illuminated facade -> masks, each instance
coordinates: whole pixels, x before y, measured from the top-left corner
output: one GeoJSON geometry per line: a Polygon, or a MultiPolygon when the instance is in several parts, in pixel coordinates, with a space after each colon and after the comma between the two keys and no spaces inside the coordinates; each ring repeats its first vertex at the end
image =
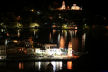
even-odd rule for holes
{"type": "Polygon", "coordinates": [[[76,5],[78,4],[73,4],[73,6],[69,7],[68,5],[67,7],[64,0],[62,3],[62,6],[61,7],[56,9],[57,10],[82,10],[82,8],[78,6],[76,5]]]}
{"type": "Polygon", "coordinates": [[[77,4],[73,4],[73,7],[72,5],[71,10],[82,10],[82,7],[81,9],[78,5],[77,7],[77,4]]]}
{"type": "Polygon", "coordinates": [[[45,49],[35,48],[35,51],[36,55],[44,56],[48,56],[59,57],[72,57],[72,48],[71,44],[72,46],[71,42],[68,49],[61,48],[57,48],[57,44],[46,44],[44,45],[45,49]]]}

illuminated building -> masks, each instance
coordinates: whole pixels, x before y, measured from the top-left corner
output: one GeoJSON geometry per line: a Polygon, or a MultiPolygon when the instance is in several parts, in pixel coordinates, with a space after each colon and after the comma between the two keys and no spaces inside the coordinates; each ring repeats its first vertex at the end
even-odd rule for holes
{"type": "Polygon", "coordinates": [[[49,56],[51,55],[56,56],[57,55],[61,55],[62,51],[61,53],[61,49],[57,48],[57,45],[55,44],[46,44],[44,45],[45,49],[36,48],[35,51],[36,54],[45,54],[49,56]]]}
{"type": "Polygon", "coordinates": [[[64,40],[63,36],[61,36],[60,39],[59,45],[60,44],[59,48],[64,48],[65,46],[65,38],[64,40]]]}
{"type": "Polygon", "coordinates": [[[78,6],[76,5],[78,4],[73,4],[73,6],[69,7],[68,5],[67,7],[64,0],[62,3],[62,6],[61,7],[56,9],[57,10],[82,10],[82,8],[78,6]]]}
{"type": "Polygon", "coordinates": [[[73,4],[73,7],[72,5],[71,10],[82,10],[82,7],[81,9],[78,5],[77,7],[77,4],[73,4]]]}
{"type": "Polygon", "coordinates": [[[64,0],[62,3],[62,7],[59,9],[64,10],[66,9],[65,2],[64,0]]]}
{"type": "Polygon", "coordinates": [[[61,55],[61,50],[59,48],[58,49],[56,44],[45,44],[46,53],[48,53],[50,55],[61,55]]]}

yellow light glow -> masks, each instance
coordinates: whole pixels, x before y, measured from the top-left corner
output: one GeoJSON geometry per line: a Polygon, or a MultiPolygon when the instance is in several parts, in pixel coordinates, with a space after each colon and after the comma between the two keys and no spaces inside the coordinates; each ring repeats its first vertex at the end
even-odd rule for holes
{"type": "Polygon", "coordinates": [[[20,28],[24,27],[23,26],[21,23],[17,23],[17,27],[20,28]]]}
{"type": "Polygon", "coordinates": [[[38,27],[39,27],[39,24],[37,23],[31,23],[30,26],[31,28],[38,27]]]}
{"type": "Polygon", "coordinates": [[[67,29],[67,25],[65,24],[64,23],[62,27],[65,29],[67,29]]]}
{"type": "Polygon", "coordinates": [[[18,43],[18,41],[17,40],[13,40],[14,43],[18,43]]]}
{"type": "Polygon", "coordinates": [[[34,12],[34,9],[29,10],[32,12],[34,12]]]}

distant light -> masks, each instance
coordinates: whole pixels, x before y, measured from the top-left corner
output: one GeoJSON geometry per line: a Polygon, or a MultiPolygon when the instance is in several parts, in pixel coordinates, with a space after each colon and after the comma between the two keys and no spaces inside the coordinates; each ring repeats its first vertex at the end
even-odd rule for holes
{"type": "Polygon", "coordinates": [[[62,27],[65,29],[67,28],[67,25],[65,24],[64,23],[62,27]]]}
{"type": "Polygon", "coordinates": [[[34,12],[34,9],[29,10],[32,12],[34,12]]]}
{"type": "Polygon", "coordinates": [[[108,26],[106,26],[105,27],[108,31],[108,26]]]}
{"type": "Polygon", "coordinates": [[[6,59],[6,57],[4,56],[0,56],[0,59],[6,59]]]}
{"type": "Polygon", "coordinates": [[[3,23],[4,22],[0,23],[1,26],[5,24],[3,23]]]}
{"type": "Polygon", "coordinates": [[[49,19],[52,20],[54,18],[51,16],[49,16],[49,19]]]}
{"type": "Polygon", "coordinates": [[[37,11],[37,15],[40,15],[41,14],[40,11],[37,11]]]}
{"type": "Polygon", "coordinates": [[[56,25],[52,25],[53,29],[54,28],[58,27],[56,25]]]}
{"type": "Polygon", "coordinates": [[[1,55],[0,58],[1,59],[2,59],[1,55]]]}
{"type": "Polygon", "coordinates": [[[18,43],[18,41],[17,40],[13,40],[14,43],[18,43]]]}
{"type": "Polygon", "coordinates": [[[76,26],[75,29],[78,29],[76,26]]]}
{"type": "Polygon", "coordinates": [[[46,21],[45,24],[48,24],[46,21]]]}
{"type": "Polygon", "coordinates": [[[17,24],[17,28],[22,28],[24,26],[22,24],[18,22],[17,24]]]}
{"type": "Polygon", "coordinates": [[[60,15],[59,18],[62,18],[60,15]]]}
{"type": "Polygon", "coordinates": [[[4,32],[4,29],[1,29],[1,32],[4,32]]]}
{"type": "Polygon", "coordinates": [[[16,19],[19,21],[21,17],[19,16],[18,15],[16,19]]]}
{"type": "Polygon", "coordinates": [[[6,33],[7,36],[9,36],[9,33],[6,33]]]}

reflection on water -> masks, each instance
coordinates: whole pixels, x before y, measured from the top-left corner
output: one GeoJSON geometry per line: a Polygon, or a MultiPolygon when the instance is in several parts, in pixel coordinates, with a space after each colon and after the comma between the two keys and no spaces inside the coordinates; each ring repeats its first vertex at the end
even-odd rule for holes
{"type": "Polygon", "coordinates": [[[67,64],[67,69],[72,69],[72,61],[68,61],[67,64]]]}
{"type": "Polygon", "coordinates": [[[68,47],[68,56],[72,56],[72,42],[69,42],[68,47]]]}
{"type": "Polygon", "coordinates": [[[18,30],[17,35],[19,38],[20,36],[20,30],[18,30]]]}
{"type": "Polygon", "coordinates": [[[59,43],[60,42],[59,46],[60,44],[59,48],[64,48],[65,46],[65,41],[63,36],[61,36],[60,39],[59,43]]]}
{"type": "Polygon", "coordinates": [[[82,47],[84,47],[85,46],[86,34],[85,32],[82,36],[82,47]]]}
{"type": "Polygon", "coordinates": [[[50,72],[54,72],[64,69],[62,68],[71,70],[72,68],[72,61],[64,61],[66,62],[62,61],[55,61],[43,62],[39,61],[37,62],[0,62],[0,72],[2,72],[4,69],[5,71],[4,72],[8,72],[6,71],[10,72],[14,72],[12,71],[17,72],[19,71],[24,72],[28,72],[29,71],[34,72],[38,71],[47,72],[52,71],[50,72]]]}
{"type": "Polygon", "coordinates": [[[23,62],[19,62],[19,70],[23,69],[22,70],[25,68],[24,67],[23,62]]]}

